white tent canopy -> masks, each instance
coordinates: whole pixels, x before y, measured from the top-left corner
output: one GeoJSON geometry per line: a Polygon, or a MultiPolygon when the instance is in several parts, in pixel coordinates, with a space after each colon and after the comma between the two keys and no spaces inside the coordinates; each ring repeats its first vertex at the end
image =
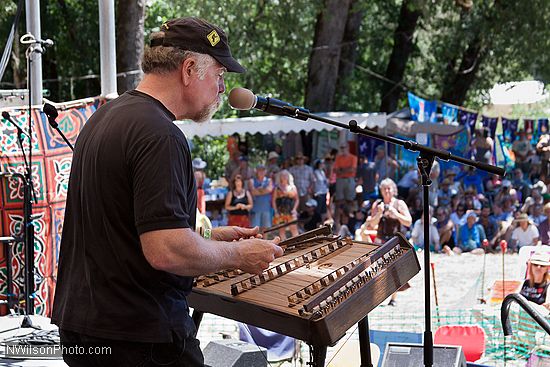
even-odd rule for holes
{"type": "MultiPolygon", "coordinates": [[[[311,119],[303,121],[283,116],[263,116],[261,117],[233,118],[227,119],[213,120],[200,124],[188,121],[177,121],[176,124],[185,134],[189,138],[195,137],[231,135],[235,133],[242,134],[248,133],[253,134],[260,133],[262,134],[284,132],[282,133],[305,131],[315,131],[338,129],[337,127],[311,119]]],[[[346,124],[353,119],[357,121],[359,126],[372,128],[377,127],[384,127],[386,124],[386,114],[338,112],[330,112],[317,115],[346,124]]]]}

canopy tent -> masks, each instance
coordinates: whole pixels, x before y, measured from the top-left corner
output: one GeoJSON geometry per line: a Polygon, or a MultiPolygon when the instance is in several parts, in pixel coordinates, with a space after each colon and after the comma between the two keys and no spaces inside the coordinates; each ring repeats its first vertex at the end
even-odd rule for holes
{"type": "MultiPolygon", "coordinates": [[[[249,133],[252,134],[260,133],[264,134],[268,133],[289,132],[330,130],[339,128],[318,121],[312,120],[303,121],[283,116],[263,116],[259,117],[234,118],[214,120],[200,124],[195,123],[188,121],[177,121],[176,124],[185,134],[189,138],[195,137],[231,135],[236,133],[241,134],[249,133]]],[[[373,128],[377,127],[381,128],[386,125],[386,114],[380,114],[356,113],[342,112],[319,113],[318,115],[346,124],[353,119],[357,121],[359,126],[373,128]]]]}
{"type": "MultiPolygon", "coordinates": [[[[240,134],[273,133],[284,132],[315,131],[340,129],[331,125],[310,119],[306,121],[297,120],[289,117],[271,115],[273,116],[220,119],[199,124],[188,121],[177,121],[176,124],[185,134],[189,138],[195,137],[231,135],[236,133],[240,134]]],[[[448,125],[431,123],[421,123],[398,117],[388,117],[383,113],[330,112],[317,115],[347,124],[352,119],[357,121],[359,126],[372,129],[377,128],[381,129],[385,128],[384,133],[391,135],[397,135],[413,137],[418,133],[427,133],[441,135],[452,135],[462,130],[463,126],[448,125]]]]}

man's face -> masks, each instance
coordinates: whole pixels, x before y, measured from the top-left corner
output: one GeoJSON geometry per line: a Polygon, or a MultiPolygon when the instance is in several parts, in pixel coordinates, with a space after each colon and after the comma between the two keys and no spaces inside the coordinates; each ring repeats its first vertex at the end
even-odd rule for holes
{"type": "Polygon", "coordinates": [[[226,70],[219,62],[215,61],[207,67],[204,77],[201,79],[197,72],[194,73],[193,81],[191,87],[194,92],[195,100],[195,113],[191,119],[194,121],[199,123],[209,121],[221,105],[221,94],[225,93],[224,74],[226,70]]]}
{"type": "Polygon", "coordinates": [[[260,168],[262,169],[257,169],[256,172],[257,176],[259,179],[263,179],[265,177],[266,171],[264,168],[260,168]]]}
{"type": "Polygon", "coordinates": [[[482,207],[481,216],[485,218],[486,218],[490,216],[490,208],[488,208],[484,207],[483,209],[482,207]]]}

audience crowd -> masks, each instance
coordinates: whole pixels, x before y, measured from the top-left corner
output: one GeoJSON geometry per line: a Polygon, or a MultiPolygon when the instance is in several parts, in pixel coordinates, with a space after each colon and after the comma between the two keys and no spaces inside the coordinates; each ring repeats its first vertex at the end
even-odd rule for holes
{"type": "MultiPolygon", "coordinates": [[[[229,224],[268,227],[289,223],[276,232],[285,239],[328,222],[337,234],[348,235],[359,240],[378,242],[385,241],[397,231],[404,233],[416,248],[422,248],[424,243],[421,179],[415,162],[398,162],[383,144],[378,146],[373,161],[353,154],[347,142],[330,151],[323,159],[312,160],[300,153],[292,157],[283,157],[281,150],[269,152],[263,164],[250,168],[247,156],[235,152],[225,167],[225,177],[231,186],[225,201],[229,224]]],[[[541,244],[550,245],[550,180],[549,173],[550,139],[545,133],[535,145],[524,131],[520,131],[518,139],[512,145],[516,166],[503,178],[470,167],[448,164],[443,167],[435,161],[430,174],[430,249],[451,255],[466,252],[499,251],[501,241],[506,240],[510,251],[515,251],[524,246],[541,244]]],[[[492,162],[492,144],[481,130],[472,142],[471,157],[479,161],[492,162]]]]}

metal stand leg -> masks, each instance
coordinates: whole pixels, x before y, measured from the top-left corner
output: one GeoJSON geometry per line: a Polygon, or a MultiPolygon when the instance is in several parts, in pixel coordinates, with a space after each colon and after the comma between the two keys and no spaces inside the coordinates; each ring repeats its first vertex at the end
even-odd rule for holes
{"type": "Polygon", "coordinates": [[[311,366],[314,367],[324,367],[325,365],[326,356],[327,350],[327,346],[323,346],[315,345],[313,346],[312,347],[312,361],[311,366]]]}
{"type": "Polygon", "coordinates": [[[358,323],[359,337],[360,348],[361,362],[361,367],[373,367],[370,347],[370,343],[368,321],[368,316],[366,316],[358,323]]]}
{"type": "Polygon", "coordinates": [[[196,329],[197,334],[204,314],[204,312],[193,310],[192,317],[192,319],[194,323],[196,328],[196,329]]]}

